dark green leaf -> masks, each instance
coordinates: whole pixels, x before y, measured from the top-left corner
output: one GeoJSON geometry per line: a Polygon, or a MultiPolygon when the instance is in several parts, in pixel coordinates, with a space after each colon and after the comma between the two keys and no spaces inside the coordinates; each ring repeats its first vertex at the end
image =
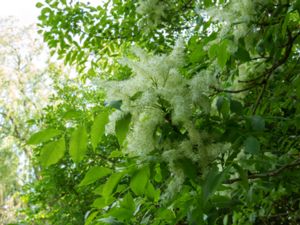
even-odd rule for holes
{"type": "Polygon", "coordinates": [[[220,172],[216,166],[214,167],[212,167],[205,179],[203,186],[203,199],[205,203],[211,195],[213,195],[218,188],[222,183],[225,177],[228,172],[230,167],[228,167],[224,170],[220,172]]]}
{"type": "Polygon", "coordinates": [[[245,151],[252,154],[256,154],[259,153],[260,149],[260,144],[258,140],[254,137],[251,136],[247,138],[244,142],[245,151]]]}
{"type": "Polygon", "coordinates": [[[256,116],[252,116],[251,121],[251,123],[253,130],[258,131],[263,131],[265,128],[265,120],[260,116],[254,115],[256,116]]]}
{"type": "Polygon", "coordinates": [[[241,115],[243,112],[243,104],[242,106],[241,102],[234,100],[230,100],[230,111],[233,113],[237,113],[235,114],[241,115]]]}

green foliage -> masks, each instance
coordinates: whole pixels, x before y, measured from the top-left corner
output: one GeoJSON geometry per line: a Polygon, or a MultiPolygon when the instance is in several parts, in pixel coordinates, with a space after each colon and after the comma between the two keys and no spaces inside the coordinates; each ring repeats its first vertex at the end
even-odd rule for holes
{"type": "Polygon", "coordinates": [[[71,157],[74,162],[80,162],[84,157],[87,150],[87,132],[85,127],[84,126],[80,126],[74,130],[71,136],[70,143],[70,147],[69,152],[71,157]]]}
{"type": "MultiPolygon", "coordinates": [[[[163,1],[108,1],[96,7],[89,4],[49,0],[40,4],[40,31],[51,49],[68,64],[76,66],[80,77],[75,83],[58,86],[57,96],[52,99],[42,120],[44,126],[63,131],[56,135],[47,134],[37,139],[36,156],[50,155],[43,172],[48,177],[39,181],[43,188],[58,195],[65,194],[64,199],[58,202],[75,202],[82,208],[82,212],[66,207],[67,214],[86,224],[278,224],[288,221],[291,225],[299,223],[299,152],[299,61],[299,1],[175,1],[171,0],[163,1]],[[62,158],[49,149],[62,133],[70,154],[62,158]],[[63,191],[51,180],[58,170],[63,174],[62,183],[71,182],[71,188],[63,191]],[[78,200],[74,200],[73,192],[78,193],[78,200]]],[[[62,224],[57,212],[47,218],[49,224],[62,224]]],[[[35,198],[42,190],[29,194],[29,198],[35,198]]],[[[37,198],[37,202],[44,203],[50,199],[37,198]]]]}

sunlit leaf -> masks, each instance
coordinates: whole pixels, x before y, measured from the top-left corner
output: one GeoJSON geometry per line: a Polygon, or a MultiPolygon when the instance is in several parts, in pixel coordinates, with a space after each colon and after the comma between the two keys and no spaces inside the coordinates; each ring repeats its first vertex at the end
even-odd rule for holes
{"type": "Polygon", "coordinates": [[[62,131],[51,128],[47,128],[49,129],[45,129],[34,134],[30,137],[27,143],[30,144],[40,144],[40,143],[48,141],[53,138],[57,136],[62,134],[62,131]]]}
{"type": "Polygon", "coordinates": [[[43,147],[41,151],[40,158],[41,164],[45,167],[49,166],[56,163],[64,156],[65,150],[65,142],[64,138],[61,138],[60,140],[53,142],[51,142],[47,144],[44,146],[43,147]]]}
{"type": "Polygon", "coordinates": [[[148,181],[150,174],[149,167],[147,166],[141,169],[131,178],[130,185],[131,190],[137,195],[140,195],[144,194],[148,181]]]}
{"type": "Polygon", "coordinates": [[[72,133],[70,141],[70,147],[69,152],[71,157],[74,162],[80,162],[84,157],[87,150],[87,132],[85,127],[84,126],[80,126],[82,127],[79,127],[72,133]]]}
{"type": "Polygon", "coordinates": [[[84,178],[80,183],[78,186],[83,186],[88,185],[112,173],[112,171],[111,169],[99,166],[97,166],[90,169],[89,170],[86,174],[84,178]]]}
{"type": "Polygon", "coordinates": [[[94,149],[96,148],[98,143],[100,142],[103,135],[105,131],[105,125],[108,123],[109,119],[108,120],[109,115],[108,111],[102,111],[95,119],[93,125],[91,129],[91,139],[92,145],[94,149]]]}

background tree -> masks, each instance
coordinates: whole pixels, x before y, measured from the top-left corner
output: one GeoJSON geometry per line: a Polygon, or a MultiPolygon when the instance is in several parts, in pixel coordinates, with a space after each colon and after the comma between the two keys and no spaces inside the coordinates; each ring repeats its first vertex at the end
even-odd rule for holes
{"type": "MultiPolygon", "coordinates": [[[[87,224],[295,224],[299,223],[299,146],[299,16],[300,6],[299,1],[233,1],[158,1],[154,0],[138,1],[108,1],[98,6],[72,1],[49,0],[37,4],[41,11],[39,28],[49,47],[69,64],[76,66],[83,79],[78,80],[75,89],[67,85],[46,109],[46,116],[42,119],[43,129],[28,140],[30,144],[36,145],[35,156],[42,166],[45,179],[41,180],[44,188],[59,196],[63,193],[66,201],[71,201],[74,190],[80,194],[76,201],[82,208],[76,212],[78,220],[87,224]],[[67,175],[61,181],[70,180],[72,189],[65,192],[46,183],[58,172],[67,175]]],[[[50,205],[49,209],[41,208],[40,212],[56,211],[45,219],[49,223],[58,223],[61,214],[60,205],[50,205]]],[[[45,199],[39,198],[34,204],[49,202],[52,196],[45,199]]],[[[64,208],[66,214],[73,218],[73,208],[64,208]]],[[[37,190],[28,196],[33,198],[43,192],[37,190]]]]}
{"type": "Polygon", "coordinates": [[[19,194],[21,185],[35,178],[39,178],[39,168],[31,162],[32,158],[32,149],[26,143],[30,135],[36,128],[32,127],[32,123],[38,125],[37,116],[41,113],[41,109],[46,105],[46,101],[53,92],[53,80],[62,79],[56,66],[48,61],[46,50],[42,41],[37,37],[35,26],[21,26],[17,20],[13,18],[2,18],[0,21],[0,108],[0,153],[1,157],[0,170],[0,204],[1,210],[0,223],[5,224],[17,220],[15,212],[20,206],[21,202],[19,194]],[[52,75],[56,79],[51,79],[52,75]]]}

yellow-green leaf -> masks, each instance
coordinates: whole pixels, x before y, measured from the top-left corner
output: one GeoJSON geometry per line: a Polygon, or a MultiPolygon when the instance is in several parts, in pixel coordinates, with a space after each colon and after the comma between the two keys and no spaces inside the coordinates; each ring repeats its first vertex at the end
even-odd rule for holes
{"type": "Polygon", "coordinates": [[[91,140],[93,148],[95,149],[98,143],[100,142],[105,130],[105,125],[108,123],[109,119],[108,120],[109,115],[108,111],[105,111],[96,116],[96,117],[94,121],[93,125],[91,129],[91,140]]]}
{"type": "Polygon", "coordinates": [[[137,172],[132,178],[130,183],[130,187],[133,192],[137,195],[141,195],[144,194],[146,186],[147,185],[150,174],[150,173],[148,165],[137,172]]]}
{"type": "Polygon", "coordinates": [[[38,132],[32,135],[27,142],[27,144],[32,144],[32,145],[36,144],[40,144],[40,143],[48,141],[53,138],[57,136],[62,134],[62,131],[51,128],[49,128],[38,132]]]}
{"type": "Polygon", "coordinates": [[[78,186],[83,186],[88,185],[95,182],[96,181],[112,173],[112,171],[111,169],[99,166],[98,166],[91,168],[86,174],[84,178],[80,183],[78,186]]]}
{"type": "Polygon", "coordinates": [[[103,187],[102,194],[105,199],[108,199],[113,192],[120,179],[122,178],[123,174],[124,173],[118,172],[120,173],[115,173],[110,176],[107,181],[103,187]]]}
{"type": "Polygon", "coordinates": [[[74,162],[80,162],[84,157],[87,150],[87,132],[85,127],[84,126],[80,126],[82,127],[79,127],[72,133],[70,141],[70,147],[69,152],[71,157],[74,162]]]}
{"type": "Polygon", "coordinates": [[[61,138],[60,140],[53,142],[47,144],[42,148],[40,156],[40,161],[42,165],[42,166],[46,167],[56,163],[64,156],[65,150],[65,142],[64,138],[61,138]]]}

